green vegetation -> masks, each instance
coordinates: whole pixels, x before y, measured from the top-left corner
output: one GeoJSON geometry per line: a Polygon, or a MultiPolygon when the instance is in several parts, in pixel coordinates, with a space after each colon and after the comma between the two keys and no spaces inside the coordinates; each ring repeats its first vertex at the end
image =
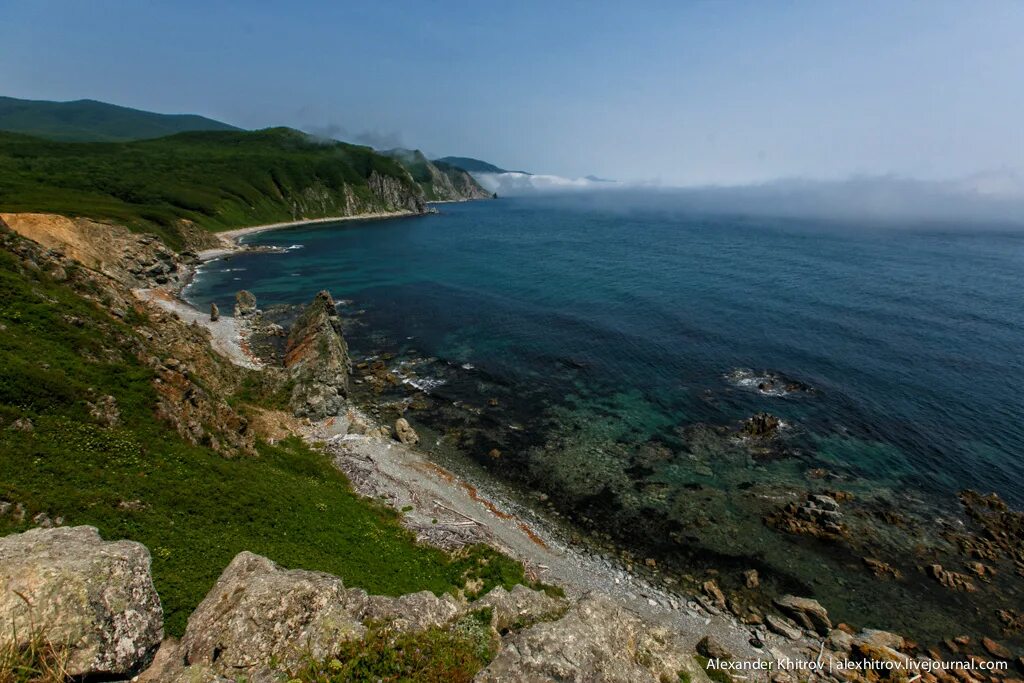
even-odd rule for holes
{"type": "Polygon", "coordinates": [[[91,100],[64,102],[25,100],[0,96],[0,130],[14,132],[63,141],[123,141],[162,137],[182,132],[202,130],[223,131],[239,129],[227,124],[197,115],[167,115],[133,109],[91,100]]]}
{"type": "Polygon", "coordinates": [[[67,654],[66,649],[53,645],[40,631],[36,631],[25,645],[19,646],[16,632],[0,646],[0,683],[64,683],[68,678],[66,671],[67,654]]]}
{"type": "Polygon", "coordinates": [[[293,129],[277,128],[251,132],[190,132],[153,140],[111,143],[76,143],[51,141],[10,133],[0,133],[0,206],[5,211],[47,212],[117,221],[133,229],[156,232],[172,246],[180,246],[179,222],[186,219],[209,231],[267,223],[413,207],[423,194],[399,163],[366,147],[316,140],[293,129]],[[368,180],[373,173],[392,179],[401,192],[401,206],[389,205],[371,190],[368,180]]]}
{"type": "Polygon", "coordinates": [[[395,635],[382,628],[372,629],[364,640],[342,644],[338,653],[332,658],[323,662],[311,662],[291,676],[295,680],[322,683],[350,683],[386,681],[411,681],[427,683],[468,683],[494,656],[497,645],[490,630],[491,610],[480,610],[469,615],[447,628],[432,628],[423,632],[395,635]]]}
{"type": "MultiPolygon", "coordinates": [[[[233,557],[242,550],[254,551],[288,567],[327,571],[373,593],[394,595],[426,589],[439,593],[469,585],[474,596],[500,584],[508,588],[524,580],[522,566],[486,547],[475,547],[456,557],[419,544],[398,524],[397,513],[356,496],[326,456],[294,439],[275,446],[260,444],[258,457],[225,459],[208,448],[191,445],[154,416],[155,394],[152,371],[135,358],[140,345],[132,328],[39,271],[20,272],[15,255],[0,249],[0,499],[23,506],[27,514],[0,516],[0,535],[26,530],[37,513],[63,517],[66,525],[95,525],[105,539],[129,538],[144,543],[152,553],[154,579],[165,609],[165,627],[170,635],[181,635],[188,616],[233,557]],[[114,397],[121,416],[117,426],[104,426],[87,404],[107,395],[114,397]]],[[[255,399],[262,395],[259,383],[245,380],[240,385],[255,399]]]]}

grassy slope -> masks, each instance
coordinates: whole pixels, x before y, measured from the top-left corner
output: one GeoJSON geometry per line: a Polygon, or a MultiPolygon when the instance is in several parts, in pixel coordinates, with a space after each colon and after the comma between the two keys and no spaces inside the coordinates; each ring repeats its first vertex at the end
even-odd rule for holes
{"type": "Polygon", "coordinates": [[[362,146],[314,141],[301,132],[280,128],[249,132],[192,132],[159,139],[122,143],[65,143],[0,132],[0,210],[46,212],[114,220],[135,229],[159,232],[173,247],[178,244],[175,226],[179,219],[187,219],[210,231],[267,223],[344,214],[346,186],[352,191],[362,210],[389,210],[370,190],[366,180],[372,172],[394,177],[414,196],[421,193],[397,162],[362,146]]]}
{"type": "Polygon", "coordinates": [[[27,529],[32,516],[39,512],[65,517],[65,524],[94,524],[106,539],[129,538],[145,543],[152,553],[154,579],[164,605],[167,631],[181,635],[188,615],[235,554],[244,549],[265,555],[286,566],[328,571],[375,593],[396,594],[425,589],[441,592],[463,584],[467,575],[482,578],[486,587],[501,583],[508,586],[523,579],[522,566],[483,548],[459,560],[418,544],[396,521],[395,514],[353,494],[346,481],[324,456],[295,441],[275,447],[261,445],[259,457],[227,460],[208,449],[190,445],[152,415],[155,399],[150,370],[138,362],[130,350],[132,330],[68,288],[38,274],[19,274],[14,256],[0,249],[0,499],[23,503],[29,511],[24,522],[0,516],[0,535],[27,529]],[[105,428],[90,417],[85,401],[107,394],[115,396],[123,418],[119,427],[105,428]],[[19,417],[32,419],[34,431],[21,431],[10,427],[19,417]]]}
{"type": "Polygon", "coordinates": [[[187,114],[167,115],[133,109],[91,100],[64,102],[42,101],[0,97],[0,130],[20,133],[64,141],[123,141],[161,137],[187,131],[206,130],[239,130],[233,126],[200,116],[187,114]]]}

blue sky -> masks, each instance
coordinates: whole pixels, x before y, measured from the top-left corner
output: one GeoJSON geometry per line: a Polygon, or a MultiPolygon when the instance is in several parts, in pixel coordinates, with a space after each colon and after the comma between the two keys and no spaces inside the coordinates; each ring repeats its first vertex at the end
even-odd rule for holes
{"type": "Polygon", "coordinates": [[[571,176],[589,175],[669,184],[740,183],[790,177],[829,179],[885,174],[925,179],[957,178],[983,171],[1024,171],[1024,3],[981,0],[958,2],[608,2],[204,2],[0,0],[0,94],[40,99],[92,98],[156,111],[200,113],[245,127],[284,125],[335,132],[344,139],[421,148],[432,155],[471,155],[511,168],[571,176]]]}

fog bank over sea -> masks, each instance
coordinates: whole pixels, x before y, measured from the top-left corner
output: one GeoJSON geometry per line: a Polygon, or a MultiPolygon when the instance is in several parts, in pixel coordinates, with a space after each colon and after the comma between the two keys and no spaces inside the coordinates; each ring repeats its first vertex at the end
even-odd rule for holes
{"type": "Polygon", "coordinates": [[[975,174],[959,180],[935,181],[917,180],[892,176],[859,176],[844,180],[784,179],[749,185],[670,187],[654,182],[622,182],[591,177],[577,178],[520,173],[476,174],[482,185],[502,196],[524,196],[536,194],[573,196],[577,202],[585,194],[587,204],[603,210],[655,210],[685,213],[743,214],[776,217],[797,217],[843,221],[852,220],[912,227],[917,222],[927,223],[956,221],[959,228],[975,224],[994,224],[1009,228],[1024,227],[1024,178],[1011,171],[1001,170],[975,174]]]}

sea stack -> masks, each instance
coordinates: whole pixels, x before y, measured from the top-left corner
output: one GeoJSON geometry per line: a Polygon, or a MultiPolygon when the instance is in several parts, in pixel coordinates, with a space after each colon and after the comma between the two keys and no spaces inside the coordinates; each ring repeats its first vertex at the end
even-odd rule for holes
{"type": "Polygon", "coordinates": [[[342,335],[340,318],[335,307],[335,303],[329,292],[321,291],[295,322],[290,331],[285,349],[285,365],[295,383],[289,404],[296,416],[318,419],[337,414],[345,408],[345,398],[348,393],[351,368],[347,345],[342,335]]]}

